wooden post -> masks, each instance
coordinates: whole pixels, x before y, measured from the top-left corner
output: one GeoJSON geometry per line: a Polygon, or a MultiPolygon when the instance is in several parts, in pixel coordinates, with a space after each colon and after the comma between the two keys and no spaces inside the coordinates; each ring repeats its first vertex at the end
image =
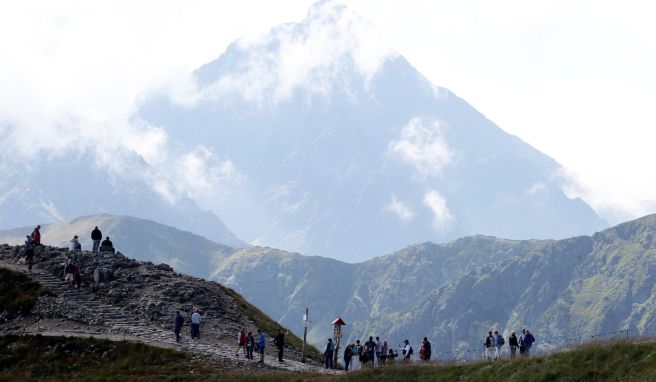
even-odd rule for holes
{"type": "Polygon", "coordinates": [[[307,307],[306,308],[304,318],[304,331],[302,349],[302,357],[301,362],[304,363],[306,362],[305,355],[306,342],[307,334],[307,329],[309,317],[309,311],[307,307]]]}

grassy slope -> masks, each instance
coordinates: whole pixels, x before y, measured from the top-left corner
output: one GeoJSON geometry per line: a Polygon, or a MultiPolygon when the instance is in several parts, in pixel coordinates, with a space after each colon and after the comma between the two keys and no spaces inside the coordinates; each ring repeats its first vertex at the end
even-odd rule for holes
{"type": "Polygon", "coordinates": [[[295,381],[299,382],[400,381],[524,381],[528,382],[551,381],[656,381],[656,343],[635,344],[631,343],[593,344],[543,358],[492,363],[484,362],[462,365],[433,365],[389,367],[337,376],[326,376],[299,374],[268,374],[262,375],[226,373],[210,365],[193,360],[189,355],[171,350],[155,348],[141,344],[90,339],[34,336],[5,336],[0,338],[0,381],[21,380],[67,381],[71,380],[98,381],[110,380],[131,381],[179,381],[192,380],[215,381],[295,381]]]}
{"type": "MultiPolygon", "coordinates": [[[[277,323],[255,306],[251,304],[238,293],[230,288],[224,287],[225,292],[238,302],[243,314],[249,317],[253,320],[257,327],[272,336],[277,334],[279,329],[286,331],[287,329],[277,323]]],[[[298,337],[291,332],[285,336],[285,342],[289,345],[300,350],[302,347],[302,339],[298,337]]],[[[310,357],[317,359],[321,359],[321,353],[314,347],[312,345],[308,344],[306,348],[306,354],[310,357]]]]}
{"type": "Polygon", "coordinates": [[[9,317],[14,317],[20,315],[24,316],[29,314],[39,297],[49,293],[48,290],[42,287],[37,283],[33,281],[27,276],[18,272],[15,272],[5,268],[0,268],[0,312],[4,312],[9,317]]]}

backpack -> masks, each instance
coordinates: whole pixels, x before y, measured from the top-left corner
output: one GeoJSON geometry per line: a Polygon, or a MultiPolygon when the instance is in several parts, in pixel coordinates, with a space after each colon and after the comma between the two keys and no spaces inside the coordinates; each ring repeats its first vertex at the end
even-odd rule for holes
{"type": "Polygon", "coordinates": [[[505,343],[505,338],[504,340],[503,336],[499,335],[498,340],[498,342],[499,346],[503,346],[505,343]]]}

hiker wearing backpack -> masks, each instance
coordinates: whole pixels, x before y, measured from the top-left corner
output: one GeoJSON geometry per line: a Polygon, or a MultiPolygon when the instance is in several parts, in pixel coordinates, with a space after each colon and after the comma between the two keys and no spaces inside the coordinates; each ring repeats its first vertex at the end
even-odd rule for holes
{"type": "Polygon", "coordinates": [[[491,360],[491,356],[492,350],[494,346],[494,340],[492,335],[492,331],[489,331],[487,336],[484,341],[484,347],[485,351],[484,352],[484,356],[487,360],[491,360]]]}
{"type": "Polygon", "coordinates": [[[511,359],[515,359],[516,357],[516,351],[519,346],[518,339],[515,332],[513,331],[510,336],[508,341],[510,349],[510,355],[511,359]]]}
{"type": "Polygon", "coordinates": [[[329,338],[323,356],[324,354],[325,365],[325,369],[333,369],[333,357],[335,349],[335,346],[331,338],[329,338]]]}
{"type": "Polygon", "coordinates": [[[413,349],[409,342],[410,341],[406,339],[404,342],[405,346],[403,348],[404,361],[408,362],[410,361],[413,354],[413,349]]]}
{"type": "Polygon", "coordinates": [[[501,358],[501,349],[504,344],[505,344],[505,340],[502,335],[501,336],[497,330],[494,331],[494,337],[495,353],[494,357],[496,361],[497,360],[501,358]]]}
{"type": "Polygon", "coordinates": [[[374,367],[375,358],[376,344],[373,340],[373,337],[369,337],[369,341],[365,342],[366,362],[367,366],[372,367],[374,367]]]}
{"type": "Polygon", "coordinates": [[[420,359],[424,361],[429,361],[431,357],[431,353],[432,351],[430,342],[427,339],[427,337],[424,337],[420,350],[420,359]]]}
{"type": "Polygon", "coordinates": [[[32,242],[33,246],[37,246],[41,245],[41,242],[40,225],[36,226],[38,227],[35,227],[31,235],[32,242]]]}
{"type": "Polygon", "coordinates": [[[526,357],[526,345],[524,339],[526,333],[526,329],[523,329],[519,339],[519,344],[520,356],[524,357],[525,355],[526,357]]]}
{"type": "Polygon", "coordinates": [[[383,353],[382,352],[382,342],[378,336],[376,338],[376,349],[375,353],[376,357],[376,367],[380,366],[382,360],[381,359],[383,353]]]}
{"type": "Polygon", "coordinates": [[[363,348],[360,342],[360,340],[357,340],[355,345],[352,350],[353,351],[352,364],[352,369],[355,370],[360,370],[362,365],[362,364],[361,360],[364,352],[363,353],[363,348]]]}
{"type": "Polygon", "coordinates": [[[34,255],[34,250],[32,240],[30,235],[26,235],[24,254],[25,261],[28,266],[28,270],[30,271],[32,270],[34,255]]]}
{"type": "Polygon", "coordinates": [[[527,358],[530,354],[530,350],[535,340],[534,336],[530,333],[528,329],[525,329],[524,342],[526,347],[526,351],[525,355],[527,358]]]}

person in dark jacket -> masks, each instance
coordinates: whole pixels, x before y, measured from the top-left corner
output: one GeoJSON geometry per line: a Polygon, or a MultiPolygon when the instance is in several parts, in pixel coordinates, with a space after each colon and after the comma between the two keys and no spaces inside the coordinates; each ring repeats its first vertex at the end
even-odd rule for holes
{"type": "Polygon", "coordinates": [[[528,357],[533,343],[535,342],[535,340],[534,336],[530,333],[528,329],[525,329],[524,342],[526,349],[525,356],[528,357]]]}
{"type": "Polygon", "coordinates": [[[111,241],[109,237],[106,237],[106,239],[102,241],[100,249],[100,252],[108,252],[115,253],[115,250],[111,241]]]}
{"type": "Polygon", "coordinates": [[[252,332],[249,331],[246,337],[246,349],[247,353],[246,355],[248,359],[252,360],[254,359],[253,355],[253,351],[255,347],[255,339],[252,333],[252,332]]]}
{"type": "Polygon", "coordinates": [[[349,370],[349,366],[351,362],[352,356],[352,349],[353,345],[349,344],[345,349],[344,351],[343,358],[345,366],[345,371],[348,372],[349,370]]]}
{"type": "Polygon", "coordinates": [[[333,340],[329,338],[324,352],[325,366],[326,369],[333,369],[333,356],[335,347],[332,341],[333,340]]]}
{"type": "Polygon", "coordinates": [[[511,359],[517,358],[516,357],[516,351],[519,346],[518,339],[515,332],[513,331],[510,336],[508,340],[509,345],[511,354],[510,355],[511,359]]]}
{"type": "Polygon", "coordinates": [[[91,233],[91,239],[93,243],[92,252],[97,252],[99,249],[102,238],[102,232],[98,229],[97,225],[91,233]]]}
{"type": "Polygon", "coordinates": [[[174,319],[174,332],[176,337],[176,341],[180,343],[181,337],[180,333],[184,323],[184,319],[182,315],[181,315],[179,311],[176,311],[176,315],[174,319]]]}
{"type": "Polygon", "coordinates": [[[431,355],[432,351],[431,344],[427,339],[427,337],[424,337],[422,344],[424,351],[424,352],[422,360],[427,361],[429,361],[431,359],[431,355]]]}
{"type": "Polygon", "coordinates": [[[34,254],[33,242],[31,237],[30,235],[26,235],[25,246],[24,255],[25,253],[25,260],[28,266],[28,270],[30,271],[32,270],[34,254]]]}
{"type": "Polygon", "coordinates": [[[278,361],[280,362],[284,362],[283,357],[283,351],[285,343],[285,333],[282,332],[282,329],[279,329],[277,334],[274,339],[274,344],[278,349],[278,361]]]}

